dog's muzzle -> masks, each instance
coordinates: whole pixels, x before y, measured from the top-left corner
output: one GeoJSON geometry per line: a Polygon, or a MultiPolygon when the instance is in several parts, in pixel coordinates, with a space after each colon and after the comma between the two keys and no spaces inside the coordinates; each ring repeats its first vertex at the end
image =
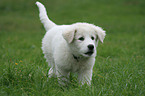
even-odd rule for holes
{"type": "Polygon", "coordinates": [[[91,44],[87,46],[88,48],[88,52],[85,53],[85,55],[91,56],[94,52],[94,45],[91,44]]]}
{"type": "Polygon", "coordinates": [[[90,56],[94,53],[94,52],[95,51],[89,51],[84,54],[90,56]]]}

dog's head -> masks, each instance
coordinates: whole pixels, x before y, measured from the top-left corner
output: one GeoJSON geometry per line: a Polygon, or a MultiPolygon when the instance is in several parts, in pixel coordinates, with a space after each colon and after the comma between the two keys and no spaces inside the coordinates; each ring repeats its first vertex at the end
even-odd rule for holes
{"type": "Polygon", "coordinates": [[[98,44],[98,41],[101,41],[103,44],[103,41],[105,37],[105,35],[106,35],[104,30],[101,28],[92,24],[84,23],[78,23],[74,24],[67,28],[62,34],[64,38],[68,44],[72,52],[72,54],[76,55],[77,56],[83,56],[85,57],[96,56],[96,48],[98,44]]]}

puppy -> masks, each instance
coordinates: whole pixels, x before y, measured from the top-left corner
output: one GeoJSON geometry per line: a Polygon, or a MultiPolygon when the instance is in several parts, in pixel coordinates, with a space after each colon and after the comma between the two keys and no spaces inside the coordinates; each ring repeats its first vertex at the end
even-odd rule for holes
{"type": "Polygon", "coordinates": [[[82,85],[86,83],[86,84],[91,85],[92,75],[93,67],[95,63],[96,52],[96,48],[98,44],[98,41],[101,41],[103,44],[103,41],[105,37],[105,31],[101,28],[92,24],[84,23],[77,23],[70,25],[57,25],[50,20],[47,15],[46,9],[45,9],[44,5],[39,2],[36,2],[37,7],[38,6],[40,14],[39,15],[40,19],[44,26],[47,32],[46,33],[42,41],[42,49],[47,62],[48,62],[49,66],[51,67],[48,73],[49,75],[49,77],[56,76],[59,78],[59,83],[64,84],[66,84],[62,81],[67,81],[69,76],[70,72],[74,72],[78,74],[78,80],[82,85]]]}

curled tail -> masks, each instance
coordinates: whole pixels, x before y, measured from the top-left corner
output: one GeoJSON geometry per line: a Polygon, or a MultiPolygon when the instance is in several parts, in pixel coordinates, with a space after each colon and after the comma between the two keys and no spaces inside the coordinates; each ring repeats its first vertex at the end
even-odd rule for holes
{"type": "Polygon", "coordinates": [[[46,10],[44,6],[44,5],[37,1],[36,4],[38,6],[39,10],[39,15],[41,22],[41,24],[42,22],[46,31],[47,31],[53,27],[57,25],[54,23],[48,18],[46,10]]]}

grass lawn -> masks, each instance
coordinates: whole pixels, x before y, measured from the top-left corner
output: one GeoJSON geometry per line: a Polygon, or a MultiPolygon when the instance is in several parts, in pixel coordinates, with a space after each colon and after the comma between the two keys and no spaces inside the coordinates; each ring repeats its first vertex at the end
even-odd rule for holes
{"type": "Polygon", "coordinates": [[[38,9],[35,4],[36,0],[0,0],[0,96],[66,96],[130,96],[145,96],[145,10],[145,0],[42,0],[38,0],[45,5],[47,9],[48,15],[52,21],[53,21],[57,24],[71,24],[77,22],[85,22],[92,23],[101,27],[106,31],[106,37],[103,44],[99,43],[97,51],[96,63],[93,70],[93,78],[91,86],[79,86],[76,79],[75,75],[72,77],[71,82],[68,87],[62,87],[58,85],[57,79],[53,78],[48,80],[47,75],[49,68],[46,62],[42,53],[41,46],[41,41],[45,33],[45,31],[39,19],[38,14],[38,9]]]}

